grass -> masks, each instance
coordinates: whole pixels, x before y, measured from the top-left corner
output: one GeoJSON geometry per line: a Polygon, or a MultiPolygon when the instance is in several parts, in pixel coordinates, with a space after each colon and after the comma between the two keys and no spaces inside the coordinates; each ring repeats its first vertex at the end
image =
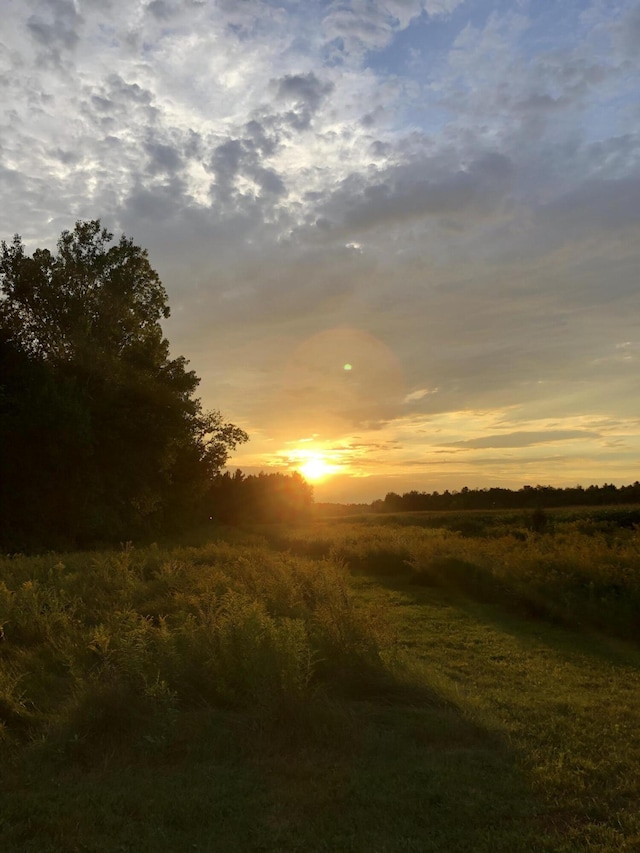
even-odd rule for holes
{"type": "Polygon", "coordinates": [[[640,735],[640,652],[632,631],[598,615],[593,597],[573,595],[579,613],[570,620],[555,603],[585,577],[599,590],[614,579],[632,616],[638,572],[635,529],[601,529],[588,517],[554,520],[553,531],[537,535],[515,520],[476,525],[476,533],[368,520],[260,532],[192,547],[135,549],[99,553],[7,558],[0,565],[0,619],[7,637],[0,645],[1,790],[0,831],[3,851],[243,850],[258,851],[536,851],[630,851],[640,849],[640,735]],[[546,606],[522,608],[535,593],[546,606]]]}
{"type": "Polygon", "coordinates": [[[636,724],[640,703],[640,653],[635,648],[599,635],[582,635],[536,621],[524,621],[494,606],[444,597],[441,590],[385,591],[403,627],[404,644],[428,672],[437,672],[441,695],[455,697],[457,704],[488,730],[500,732],[529,788],[541,806],[534,819],[541,831],[541,841],[547,831],[558,834],[548,849],[567,850],[634,850],[640,842],[640,822],[635,804],[640,790],[640,744],[636,724]]]}
{"type": "Polygon", "coordinates": [[[640,641],[640,526],[628,522],[635,515],[628,509],[589,511],[558,511],[543,517],[542,533],[532,530],[532,513],[452,513],[445,526],[433,527],[433,523],[442,523],[442,513],[402,514],[385,516],[381,524],[375,524],[376,516],[365,516],[355,521],[328,522],[270,534],[274,546],[296,553],[320,557],[327,554],[346,563],[352,571],[385,576],[393,573],[412,583],[447,588],[461,596],[496,603],[519,614],[555,620],[578,628],[587,627],[640,641]]]}
{"type": "Polygon", "coordinates": [[[1,566],[0,602],[5,638],[0,666],[5,735],[29,728],[32,734],[71,727],[82,740],[104,739],[110,727],[114,735],[157,713],[163,718],[178,710],[202,705],[251,711],[264,718],[300,711],[323,696],[368,680],[374,683],[388,678],[384,626],[374,613],[355,606],[343,567],[331,561],[308,561],[253,546],[230,545],[220,541],[200,548],[184,548],[165,553],[157,548],[110,553],[6,559],[1,566]]]}

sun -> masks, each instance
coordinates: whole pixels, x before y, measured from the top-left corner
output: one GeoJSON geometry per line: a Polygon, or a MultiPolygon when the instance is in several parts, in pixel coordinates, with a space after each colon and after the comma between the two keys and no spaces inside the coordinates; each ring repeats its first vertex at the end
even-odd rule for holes
{"type": "Polygon", "coordinates": [[[298,469],[305,479],[313,481],[321,480],[333,473],[334,467],[326,462],[321,456],[311,456],[298,466],[298,469]]]}
{"type": "Polygon", "coordinates": [[[300,472],[305,479],[306,480],[321,480],[329,474],[331,473],[330,466],[319,457],[315,459],[309,459],[299,467],[300,472]]]}
{"type": "Polygon", "coordinates": [[[323,480],[339,471],[340,467],[329,461],[325,453],[305,448],[294,451],[291,455],[291,464],[307,481],[317,482],[323,480]]]}

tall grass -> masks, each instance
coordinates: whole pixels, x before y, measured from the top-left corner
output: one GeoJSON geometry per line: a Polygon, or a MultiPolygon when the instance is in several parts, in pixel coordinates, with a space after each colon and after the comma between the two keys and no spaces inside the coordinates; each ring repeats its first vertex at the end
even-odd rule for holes
{"type": "Polygon", "coordinates": [[[198,548],[163,550],[155,546],[140,551],[127,546],[119,552],[3,558],[0,563],[0,621],[6,638],[0,645],[0,733],[6,738],[41,737],[91,748],[133,738],[161,741],[182,708],[211,707],[244,711],[263,722],[287,719],[287,725],[303,725],[311,710],[334,693],[388,679],[392,656],[392,639],[378,613],[357,604],[348,589],[346,570],[337,559],[315,560],[272,552],[267,547],[217,543],[198,548]]]}
{"type": "Polygon", "coordinates": [[[496,538],[470,539],[450,534],[442,536],[442,541],[426,538],[412,546],[409,564],[417,581],[455,588],[472,595],[505,604],[535,616],[547,616],[579,626],[591,627],[629,638],[640,639],[640,534],[636,531],[619,530],[615,535],[599,531],[586,535],[577,523],[571,523],[551,534],[529,534],[522,538],[507,534],[496,538]]]}
{"type": "Polygon", "coordinates": [[[453,593],[496,603],[535,617],[545,617],[640,640],[640,529],[593,520],[586,516],[568,521],[556,518],[545,519],[545,525],[536,524],[528,517],[502,519],[496,514],[486,525],[482,517],[451,519],[448,527],[406,526],[404,521],[394,526],[389,518],[382,524],[355,522],[332,525],[327,522],[303,529],[287,531],[274,538],[275,544],[297,554],[329,555],[346,563],[352,570],[393,577],[398,580],[447,588],[453,593]]]}
{"type": "Polygon", "coordinates": [[[254,535],[250,544],[215,542],[197,548],[123,547],[121,551],[0,558],[0,621],[5,639],[0,642],[0,736],[10,740],[34,737],[77,744],[112,744],[123,738],[162,742],[180,713],[187,708],[216,708],[242,711],[262,723],[284,721],[288,727],[305,726],[328,697],[348,694],[362,696],[388,689],[398,676],[392,635],[382,614],[358,602],[349,589],[349,570],[392,578],[394,583],[430,585],[536,617],[590,627],[628,638],[640,639],[640,534],[636,528],[615,528],[581,519],[546,524],[542,533],[494,518],[488,531],[478,519],[466,530],[370,523],[317,523],[304,528],[272,529],[269,545],[254,535]]]}

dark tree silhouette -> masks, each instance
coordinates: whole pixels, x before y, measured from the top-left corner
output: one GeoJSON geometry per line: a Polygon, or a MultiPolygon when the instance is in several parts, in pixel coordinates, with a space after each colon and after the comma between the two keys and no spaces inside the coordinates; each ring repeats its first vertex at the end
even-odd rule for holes
{"type": "Polygon", "coordinates": [[[297,472],[288,475],[280,473],[263,473],[245,476],[239,468],[233,475],[228,472],[215,477],[208,491],[206,506],[210,518],[230,524],[236,524],[248,522],[269,523],[277,522],[288,523],[309,519],[313,502],[313,487],[297,472]]]}
{"type": "MultiPolygon", "coordinates": [[[[400,495],[392,492],[387,494],[384,499],[373,502],[370,507],[373,511],[384,513],[412,511],[474,510],[509,509],[531,509],[540,511],[544,508],[582,506],[596,506],[640,504],[640,482],[636,481],[630,485],[617,487],[613,484],[591,485],[586,488],[580,485],[565,488],[539,485],[534,487],[527,485],[518,490],[496,487],[480,489],[471,489],[464,487],[458,492],[436,492],[431,493],[412,491],[400,495]]],[[[543,516],[535,524],[542,525],[543,516]]]]}
{"type": "Polygon", "coordinates": [[[225,422],[219,412],[204,412],[194,393],[200,381],[183,357],[172,358],[160,322],[169,316],[167,295],[145,252],[124,236],[118,241],[98,221],[78,222],[73,230],[62,233],[55,253],[38,249],[29,257],[19,236],[1,246],[0,267],[0,543],[2,547],[74,544],[112,540],[185,524],[211,481],[227,461],[230,452],[248,437],[240,428],[225,422]]]}

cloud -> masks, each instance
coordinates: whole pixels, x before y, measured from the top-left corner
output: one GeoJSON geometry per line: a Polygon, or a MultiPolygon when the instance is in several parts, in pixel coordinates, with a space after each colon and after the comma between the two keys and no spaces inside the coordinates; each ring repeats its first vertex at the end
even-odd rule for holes
{"type": "Polygon", "coordinates": [[[329,44],[345,58],[352,54],[359,58],[366,51],[379,50],[389,44],[397,33],[403,31],[416,19],[424,13],[433,18],[448,16],[461,4],[462,0],[383,0],[343,2],[339,0],[335,0],[329,4],[327,12],[322,21],[323,32],[329,44]]]}
{"type": "Polygon", "coordinates": [[[335,87],[333,83],[329,81],[321,82],[313,72],[305,74],[288,74],[277,81],[273,81],[276,89],[276,96],[278,100],[298,104],[303,104],[311,114],[315,113],[323,99],[331,93],[335,87]]]}
{"type": "Polygon", "coordinates": [[[171,174],[180,171],[183,167],[183,163],[181,155],[178,149],[170,145],[149,141],[144,145],[149,156],[149,170],[151,174],[166,173],[171,174]]]}
{"type": "Polygon", "coordinates": [[[532,432],[524,431],[486,436],[477,438],[453,442],[447,442],[444,446],[464,449],[487,448],[505,448],[528,447],[551,443],[568,441],[575,439],[586,439],[599,437],[598,433],[585,430],[556,430],[554,431],[532,432]]]}
{"type": "Polygon", "coordinates": [[[261,157],[270,143],[258,128],[258,124],[254,121],[251,128],[251,135],[243,138],[229,138],[215,147],[206,168],[214,174],[216,181],[215,187],[210,188],[216,201],[228,201],[233,194],[248,196],[252,191],[256,195],[263,195],[280,197],[286,195],[286,187],[283,179],[274,168],[263,165],[261,157]]]}
{"type": "Polygon", "coordinates": [[[63,52],[72,50],[78,42],[79,38],[78,30],[83,22],[82,16],[78,13],[76,5],[72,0],[48,0],[48,2],[39,2],[36,7],[37,11],[30,15],[26,22],[26,26],[29,33],[38,45],[42,58],[59,64],[63,52]]]}
{"type": "Polygon", "coordinates": [[[420,400],[431,394],[436,393],[437,389],[432,390],[424,388],[425,389],[419,389],[410,393],[406,395],[403,402],[408,403],[415,402],[420,400]]]}
{"type": "Polygon", "coordinates": [[[170,19],[175,12],[175,8],[163,0],[152,0],[152,2],[148,3],[145,8],[147,12],[151,14],[160,21],[164,21],[170,19]]]}
{"type": "Polygon", "coordinates": [[[635,5],[609,26],[613,41],[614,46],[622,57],[626,60],[637,64],[640,47],[640,6],[635,5]]]}
{"type": "MultiPolygon", "coordinates": [[[[564,233],[575,234],[576,230],[607,231],[638,226],[640,222],[640,163],[637,174],[615,179],[600,179],[596,178],[586,181],[574,190],[556,199],[538,211],[538,217],[551,228],[556,228],[561,225],[564,233]]],[[[640,155],[640,140],[636,140],[636,153],[640,155]]]]}
{"type": "Polygon", "coordinates": [[[468,166],[456,169],[442,176],[437,159],[418,159],[381,170],[369,175],[355,174],[348,177],[330,197],[322,210],[326,219],[350,230],[361,231],[382,225],[386,226],[422,217],[458,217],[468,215],[482,216],[493,210],[509,189],[513,170],[509,159],[497,153],[491,153],[472,161],[468,166]]]}

